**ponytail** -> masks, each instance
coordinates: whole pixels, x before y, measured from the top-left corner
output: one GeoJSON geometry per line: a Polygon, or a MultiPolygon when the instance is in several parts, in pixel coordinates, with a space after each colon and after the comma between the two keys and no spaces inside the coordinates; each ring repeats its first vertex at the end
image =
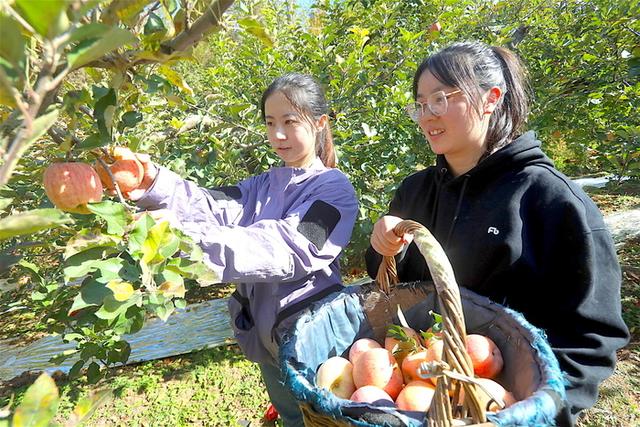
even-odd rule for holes
{"type": "Polygon", "coordinates": [[[487,133],[488,149],[489,154],[507,144],[522,134],[529,114],[529,102],[527,76],[526,70],[516,55],[511,51],[502,47],[493,46],[491,49],[501,65],[502,72],[506,89],[503,93],[501,102],[491,116],[487,133]]]}
{"type": "Polygon", "coordinates": [[[324,128],[318,135],[316,143],[316,154],[321,160],[326,167],[331,168],[336,168],[337,164],[337,158],[335,148],[333,142],[333,138],[331,129],[328,120],[324,128]]]}

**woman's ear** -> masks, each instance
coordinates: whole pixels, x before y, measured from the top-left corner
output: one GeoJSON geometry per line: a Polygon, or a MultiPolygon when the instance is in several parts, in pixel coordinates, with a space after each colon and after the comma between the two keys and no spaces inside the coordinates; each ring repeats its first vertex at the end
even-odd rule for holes
{"type": "Polygon", "coordinates": [[[484,114],[491,114],[495,110],[502,95],[502,90],[498,87],[494,86],[487,92],[485,101],[484,106],[484,114]]]}
{"type": "Polygon", "coordinates": [[[316,129],[318,132],[323,130],[326,126],[328,121],[328,116],[325,114],[323,114],[315,123],[316,129]]]}

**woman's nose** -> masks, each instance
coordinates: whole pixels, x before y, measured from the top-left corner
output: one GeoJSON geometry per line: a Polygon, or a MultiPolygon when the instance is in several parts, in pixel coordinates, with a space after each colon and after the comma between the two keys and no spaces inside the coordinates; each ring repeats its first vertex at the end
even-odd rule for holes
{"type": "Polygon", "coordinates": [[[419,117],[418,122],[423,121],[429,121],[435,119],[436,117],[431,111],[430,109],[425,106],[423,109],[421,116],[419,117]]]}
{"type": "Polygon", "coordinates": [[[284,140],[286,139],[286,135],[284,131],[281,129],[276,129],[275,134],[276,139],[280,140],[284,140]]]}

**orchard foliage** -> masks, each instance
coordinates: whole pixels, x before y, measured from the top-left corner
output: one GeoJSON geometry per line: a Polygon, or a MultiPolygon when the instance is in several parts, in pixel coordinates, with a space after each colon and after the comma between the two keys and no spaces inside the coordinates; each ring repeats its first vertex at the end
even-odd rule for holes
{"type": "MultiPolygon", "coordinates": [[[[43,170],[54,161],[80,160],[90,163],[111,145],[148,153],[159,163],[204,186],[229,185],[278,163],[278,159],[269,150],[259,112],[260,95],[273,78],[290,71],[311,73],[325,86],[333,113],[330,120],[342,170],[350,177],[360,200],[360,215],[344,260],[346,269],[360,269],[373,222],[386,211],[391,194],[402,178],[434,162],[423,137],[402,108],[411,100],[411,83],[415,69],[426,56],[451,42],[472,38],[514,49],[529,67],[534,97],[530,126],[538,132],[546,150],[567,174],[603,172],[640,178],[640,6],[633,0],[530,0],[526,1],[438,0],[318,0],[310,10],[301,9],[294,1],[266,0],[215,1],[211,0],[8,0],[0,5],[0,38],[11,42],[0,44],[0,271],[11,280],[30,276],[34,299],[30,304],[50,327],[76,342],[82,363],[73,367],[76,374],[83,365],[94,379],[98,365],[127,360],[128,348],[120,335],[138,329],[148,313],[164,317],[183,302],[181,287],[209,274],[198,266],[198,274],[175,267],[177,250],[156,263],[135,246],[139,227],[162,227],[133,217],[125,206],[111,219],[119,199],[90,207],[94,215],[70,215],[52,208],[41,187],[43,170]],[[180,292],[160,293],[164,278],[180,292]],[[82,252],[69,255],[80,242],[86,246],[82,252]]],[[[162,235],[184,249],[189,239],[167,226],[162,235]]]]}
{"type": "Polygon", "coordinates": [[[179,67],[194,92],[193,100],[172,116],[176,130],[190,120],[201,120],[196,132],[180,133],[172,150],[159,153],[167,163],[204,185],[226,184],[266,169],[277,160],[268,152],[257,106],[262,91],[272,79],[289,70],[313,74],[324,84],[334,116],[331,123],[339,155],[339,167],[347,173],[357,191],[360,203],[360,215],[345,262],[349,267],[360,267],[373,222],[387,210],[389,199],[402,178],[433,163],[434,159],[420,132],[402,109],[411,99],[411,84],[416,67],[427,55],[452,42],[471,38],[509,47],[519,53],[530,70],[533,102],[529,126],[537,131],[547,151],[562,170],[571,175],[605,172],[619,176],[640,177],[640,6],[631,0],[557,1],[552,0],[504,1],[428,1],[350,0],[317,2],[308,15],[284,2],[244,1],[227,14],[230,21],[250,15],[265,28],[258,38],[238,24],[216,34],[195,50],[196,62],[184,62],[179,67]]]}
{"type": "MultiPolygon", "coordinates": [[[[56,358],[55,363],[72,356],[78,357],[69,374],[76,377],[84,369],[90,382],[99,379],[101,366],[128,361],[130,346],[121,336],[140,330],[148,314],[165,320],[176,308],[184,308],[187,284],[209,285],[218,281],[202,262],[202,252],[185,234],[148,215],[134,215],[124,201],[94,203],[67,211],[94,215],[72,216],[50,206],[42,191],[43,172],[52,162],[76,160],[87,162],[109,154],[108,146],[128,146],[137,150],[144,116],[141,105],[181,102],[179,95],[193,93],[174,67],[204,35],[219,27],[223,12],[234,2],[225,0],[213,1],[70,0],[14,0],[0,4],[0,29],[3,41],[0,51],[0,117],[3,121],[0,136],[0,208],[5,215],[0,219],[0,238],[2,242],[1,274],[28,281],[32,291],[29,305],[37,311],[50,332],[61,333],[63,340],[75,343],[75,348],[56,358]],[[41,241],[29,240],[41,231],[41,241]]],[[[48,191],[55,188],[68,197],[82,191],[83,182],[52,182],[65,177],[50,175],[45,176],[48,191]]]]}

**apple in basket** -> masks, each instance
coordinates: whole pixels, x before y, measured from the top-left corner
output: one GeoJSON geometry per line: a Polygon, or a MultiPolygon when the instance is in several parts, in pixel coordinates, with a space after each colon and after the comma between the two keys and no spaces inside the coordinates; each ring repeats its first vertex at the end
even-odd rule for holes
{"type": "Polygon", "coordinates": [[[402,410],[413,411],[420,411],[424,412],[428,411],[435,393],[435,387],[430,382],[418,380],[415,380],[408,383],[401,391],[396,400],[397,407],[402,410]]]}
{"type": "Polygon", "coordinates": [[[426,349],[413,353],[405,357],[401,364],[401,368],[405,384],[415,380],[429,381],[435,385],[436,377],[426,380],[419,375],[419,370],[421,362],[428,362],[441,361],[443,353],[443,341],[439,339],[430,340],[430,346],[426,349]]]}
{"type": "Polygon", "coordinates": [[[353,366],[353,379],[356,389],[368,385],[373,385],[383,389],[386,392],[395,400],[403,386],[403,380],[402,373],[394,357],[390,352],[383,348],[375,348],[367,351],[359,356],[356,360],[353,366]]]}
{"type": "Polygon", "coordinates": [[[368,385],[357,389],[349,399],[356,402],[376,404],[386,406],[395,406],[393,399],[382,389],[378,387],[372,385],[368,385]]]}
{"type": "Polygon", "coordinates": [[[349,352],[349,360],[354,364],[357,357],[359,357],[363,353],[373,348],[381,348],[381,345],[376,341],[372,339],[368,338],[362,338],[355,341],[352,345],[349,352]]]}
{"type": "Polygon", "coordinates": [[[494,342],[489,338],[485,336],[477,334],[469,334],[466,338],[466,350],[470,357],[473,364],[474,372],[476,376],[486,378],[494,378],[499,374],[503,367],[503,358],[500,350],[494,342]]]}
{"type": "Polygon", "coordinates": [[[319,368],[316,374],[316,385],[321,388],[325,388],[338,397],[345,399],[349,399],[356,389],[352,376],[353,366],[349,360],[339,356],[335,356],[326,360],[319,368]]]}

